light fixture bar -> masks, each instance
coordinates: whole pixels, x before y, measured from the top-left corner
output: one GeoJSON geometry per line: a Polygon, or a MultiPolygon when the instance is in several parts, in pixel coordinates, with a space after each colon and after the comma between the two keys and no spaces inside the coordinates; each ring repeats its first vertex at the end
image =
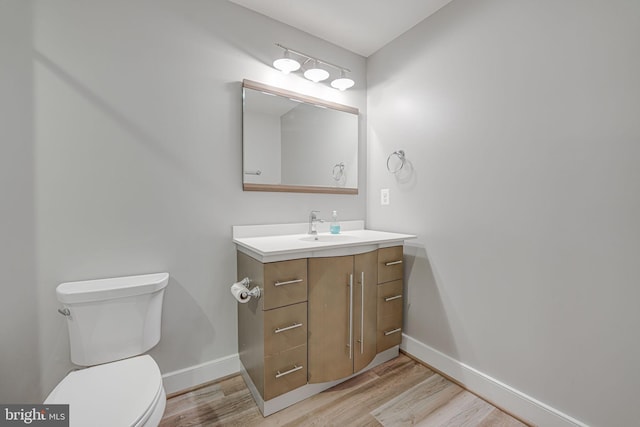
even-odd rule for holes
{"type": "Polygon", "coordinates": [[[329,66],[338,70],[342,70],[346,72],[351,72],[351,70],[345,67],[334,64],[329,62],[307,54],[290,48],[282,45],[276,42],[275,45],[285,50],[295,54],[317,62],[325,65],[329,66]]]}

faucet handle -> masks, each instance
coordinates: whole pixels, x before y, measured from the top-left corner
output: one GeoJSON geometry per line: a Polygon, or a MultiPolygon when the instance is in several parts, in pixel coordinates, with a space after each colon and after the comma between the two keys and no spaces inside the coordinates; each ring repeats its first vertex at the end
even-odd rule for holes
{"type": "Polygon", "coordinates": [[[310,219],[316,220],[315,219],[317,218],[316,214],[320,212],[319,210],[311,210],[310,213],[310,219]]]}

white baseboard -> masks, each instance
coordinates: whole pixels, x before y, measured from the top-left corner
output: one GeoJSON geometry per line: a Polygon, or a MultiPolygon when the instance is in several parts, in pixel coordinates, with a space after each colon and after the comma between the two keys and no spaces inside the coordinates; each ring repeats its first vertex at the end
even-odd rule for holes
{"type": "Polygon", "coordinates": [[[240,372],[240,365],[238,353],[227,356],[190,367],[167,373],[162,375],[164,388],[167,394],[171,394],[180,391],[236,373],[240,372]]]}
{"type": "Polygon", "coordinates": [[[404,334],[400,348],[407,353],[457,381],[469,390],[490,402],[534,425],[548,427],[588,427],[587,425],[556,409],[539,401],[534,398],[475,369],[409,336],[404,334]]]}

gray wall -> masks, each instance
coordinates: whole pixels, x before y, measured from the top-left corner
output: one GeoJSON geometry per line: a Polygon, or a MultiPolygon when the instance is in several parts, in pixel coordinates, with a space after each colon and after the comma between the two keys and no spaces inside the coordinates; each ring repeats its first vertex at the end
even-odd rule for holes
{"type": "Polygon", "coordinates": [[[20,403],[26,397],[37,395],[40,376],[38,334],[38,302],[36,289],[37,267],[35,236],[35,180],[33,114],[33,75],[31,61],[31,6],[29,2],[11,1],[0,1],[0,269],[2,273],[0,305],[0,403],[20,403]]]}
{"type": "Polygon", "coordinates": [[[405,326],[407,335],[592,426],[636,426],[640,413],[636,395],[640,379],[640,343],[638,339],[640,288],[640,224],[640,54],[640,3],[621,0],[602,2],[566,1],[456,0],[367,59],[369,169],[367,227],[416,233],[420,238],[407,251],[408,306],[405,326]],[[386,172],[386,158],[395,149],[405,149],[414,171],[396,177],[386,172]],[[390,206],[379,206],[379,189],[390,188],[390,206]]]}
{"type": "MultiPolygon", "coordinates": [[[[162,271],[172,273],[164,308],[162,342],[151,352],[165,373],[237,353],[236,304],[227,291],[236,278],[234,246],[231,242],[231,225],[305,221],[311,208],[326,214],[337,208],[347,220],[365,217],[365,167],[360,168],[361,193],[357,196],[316,195],[242,192],[241,157],[241,79],[246,78],[352,106],[366,113],[364,58],[225,1],[137,1],[8,0],[0,3],[0,46],[2,70],[0,105],[2,113],[2,234],[3,308],[1,321],[0,402],[39,402],[71,367],[65,321],[56,311],[55,285],[65,281],[162,271]],[[306,81],[299,75],[283,75],[271,67],[272,60],[281,53],[275,41],[352,68],[358,87],[345,93],[306,81]]],[[[365,164],[365,132],[361,134],[361,164],[365,164]]]]}

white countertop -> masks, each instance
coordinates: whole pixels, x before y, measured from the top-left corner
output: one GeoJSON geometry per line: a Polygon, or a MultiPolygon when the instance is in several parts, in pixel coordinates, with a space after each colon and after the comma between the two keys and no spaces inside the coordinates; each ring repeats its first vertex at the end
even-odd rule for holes
{"type": "Polygon", "coordinates": [[[271,262],[291,259],[350,255],[367,252],[379,248],[400,245],[406,240],[416,238],[414,235],[364,229],[364,221],[341,221],[341,234],[333,235],[328,232],[328,223],[318,224],[318,235],[314,236],[307,233],[308,223],[285,224],[258,226],[233,226],[233,241],[239,250],[263,262],[271,262]]]}

